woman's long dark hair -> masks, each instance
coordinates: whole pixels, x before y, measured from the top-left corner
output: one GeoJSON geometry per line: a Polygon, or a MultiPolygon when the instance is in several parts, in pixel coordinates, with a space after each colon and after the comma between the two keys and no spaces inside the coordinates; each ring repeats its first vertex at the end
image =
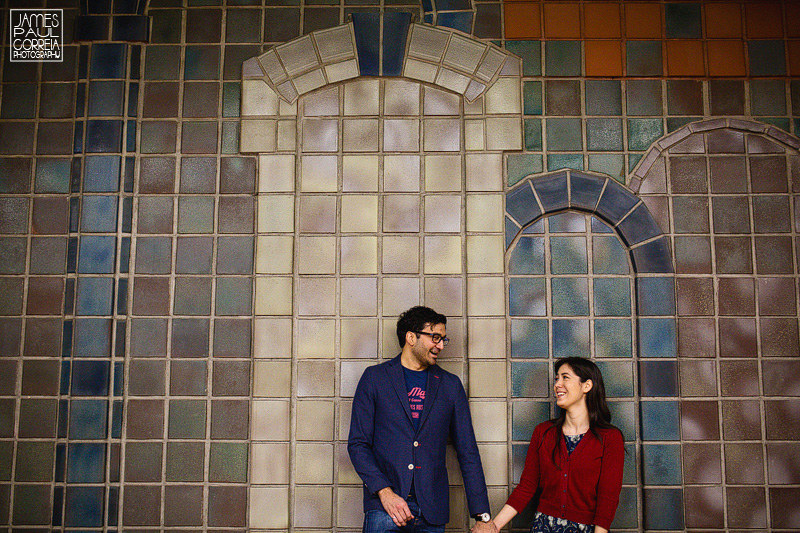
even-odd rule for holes
{"type": "MultiPolygon", "coordinates": [[[[555,360],[554,374],[558,374],[560,368],[564,365],[568,365],[578,377],[582,383],[588,380],[592,381],[593,386],[586,395],[586,403],[588,411],[590,424],[590,430],[598,439],[603,440],[596,429],[607,429],[615,427],[611,424],[612,416],[606,401],[606,396],[602,373],[595,363],[586,358],[578,357],[568,357],[555,360]]],[[[556,453],[560,445],[560,441],[563,437],[563,426],[567,414],[565,409],[560,409],[558,416],[550,421],[554,424],[551,429],[555,429],[556,433],[555,445],[552,451],[553,462],[557,464],[556,453]]]]}

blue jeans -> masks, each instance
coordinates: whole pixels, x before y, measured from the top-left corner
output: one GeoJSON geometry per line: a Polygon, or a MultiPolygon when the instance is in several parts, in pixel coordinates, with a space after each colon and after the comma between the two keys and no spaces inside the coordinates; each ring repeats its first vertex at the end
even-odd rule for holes
{"type": "Polygon", "coordinates": [[[382,509],[378,510],[370,510],[365,513],[363,533],[443,533],[445,529],[445,525],[434,525],[430,524],[420,516],[420,511],[419,506],[415,499],[409,498],[407,501],[410,511],[414,518],[403,527],[398,527],[386,511],[382,509]]]}

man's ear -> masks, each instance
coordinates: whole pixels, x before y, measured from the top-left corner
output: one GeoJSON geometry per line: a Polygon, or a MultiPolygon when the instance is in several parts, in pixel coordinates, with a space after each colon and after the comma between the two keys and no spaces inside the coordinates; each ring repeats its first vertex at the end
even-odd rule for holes
{"type": "Polygon", "coordinates": [[[407,333],[406,331],[406,344],[410,346],[414,346],[416,342],[417,338],[416,334],[412,331],[408,331],[407,333]]]}

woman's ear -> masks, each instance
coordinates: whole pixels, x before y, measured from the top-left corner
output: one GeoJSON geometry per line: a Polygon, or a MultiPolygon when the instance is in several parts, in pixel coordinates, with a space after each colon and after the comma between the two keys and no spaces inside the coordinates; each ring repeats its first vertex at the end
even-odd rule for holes
{"type": "Polygon", "coordinates": [[[582,389],[584,393],[588,393],[593,387],[593,381],[590,379],[588,379],[582,383],[582,389]]]}

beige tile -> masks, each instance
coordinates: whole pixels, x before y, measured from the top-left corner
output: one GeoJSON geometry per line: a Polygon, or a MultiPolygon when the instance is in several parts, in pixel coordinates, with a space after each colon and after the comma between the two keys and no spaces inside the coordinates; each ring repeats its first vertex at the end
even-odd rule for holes
{"type": "Polygon", "coordinates": [[[280,151],[299,151],[299,147],[297,145],[297,120],[279,120],[277,128],[277,149],[280,151]]]}
{"type": "Polygon", "coordinates": [[[338,179],[337,156],[333,155],[306,155],[301,158],[300,189],[304,192],[336,192],[338,189],[338,179]]]}
{"type": "Polygon", "coordinates": [[[287,361],[274,361],[256,360],[253,365],[253,393],[254,397],[277,398],[291,396],[291,362],[287,361]]]}
{"type": "Polygon", "coordinates": [[[509,118],[501,117],[503,118],[490,117],[486,119],[486,127],[487,149],[492,151],[497,150],[522,150],[522,135],[521,118],[517,117],[509,118]]]}
{"type": "Polygon", "coordinates": [[[472,398],[500,398],[505,399],[507,394],[506,376],[507,376],[506,361],[469,361],[469,396],[472,398]]]}
{"type": "Polygon", "coordinates": [[[333,396],[334,392],[335,370],[335,363],[332,361],[299,360],[296,365],[297,369],[297,397],[320,396],[333,396]]]}
{"type": "Polygon", "coordinates": [[[503,318],[470,318],[468,323],[469,347],[469,359],[484,358],[500,358],[504,359],[506,356],[506,320],[503,318]]]}
{"type": "Polygon", "coordinates": [[[348,528],[359,529],[363,524],[364,516],[362,500],[363,500],[363,490],[360,486],[356,487],[344,487],[340,486],[337,490],[337,524],[339,528],[348,528]]]}
{"type": "Polygon", "coordinates": [[[288,441],[290,437],[290,402],[277,400],[265,400],[253,399],[252,404],[251,437],[254,441],[288,441]]]}
{"type": "Polygon", "coordinates": [[[520,82],[518,78],[499,78],[486,92],[484,96],[487,114],[521,114],[521,99],[520,82]]]}
{"type": "Polygon", "coordinates": [[[419,232],[420,226],[420,195],[396,195],[392,194],[383,196],[384,204],[382,222],[382,228],[384,232],[411,232],[415,233],[419,232]]]}
{"type": "Polygon", "coordinates": [[[253,333],[253,352],[255,358],[290,358],[292,355],[292,341],[293,333],[292,319],[288,317],[286,318],[257,318],[254,320],[253,333]]]}
{"type": "Polygon", "coordinates": [[[502,233],[504,229],[504,209],[503,204],[504,198],[502,194],[473,194],[466,197],[466,228],[468,232],[489,232],[502,233]]]}
{"type": "Polygon", "coordinates": [[[420,125],[419,120],[411,119],[384,119],[384,136],[383,149],[387,152],[418,152],[420,145],[420,125]]]}
{"type": "Polygon", "coordinates": [[[360,277],[356,278],[341,278],[340,283],[340,314],[343,316],[375,316],[377,313],[377,304],[378,300],[377,287],[377,279],[373,277],[360,277]]]}
{"type": "Polygon", "coordinates": [[[302,101],[302,111],[304,116],[339,116],[339,86],[329,88],[325,88],[302,97],[299,101],[302,101]]]}
{"type": "Polygon", "coordinates": [[[309,195],[300,197],[298,226],[301,233],[334,233],[336,230],[337,206],[337,200],[335,196],[329,195],[309,195]]]}
{"type": "Polygon", "coordinates": [[[507,500],[509,495],[508,480],[500,486],[487,487],[487,491],[491,509],[493,510],[493,515],[501,509],[507,500]]]}
{"type": "Polygon", "coordinates": [[[343,236],[341,239],[341,273],[346,275],[359,274],[378,274],[378,238],[375,236],[343,236]]]}
{"type": "MultiPolygon", "coordinates": [[[[388,360],[399,354],[401,349],[396,334],[396,327],[397,317],[396,316],[381,320],[381,353],[378,355],[384,360],[388,360]]],[[[402,310],[410,308],[410,305],[402,310]]],[[[397,316],[401,312],[403,311],[398,311],[397,316]]]]}
{"type": "Polygon", "coordinates": [[[258,208],[258,231],[261,233],[290,233],[294,231],[294,196],[284,195],[260,195],[257,202],[258,208]]]}
{"type": "Polygon", "coordinates": [[[289,487],[276,487],[254,486],[250,488],[249,506],[250,508],[250,528],[262,528],[287,529],[289,526],[289,487]]]}
{"type": "Polygon", "coordinates": [[[380,158],[376,155],[343,155],[342,160],[342,190],[345,192],[377,192],[380,172],[379,169],[380,158]]]}
{"type": "Polygon", "coordinates": [[[455,487],[452,486],[452,476],[451,475],[450,500],[450,522],[446,525],[446,530],[467,531],[473,524],[473,519],[466,519],[469,515],[469,511],[464,490],[461,486],[455,487]]]}
{"type": "Polygon", "coordinates": [[[275,151],[277,143],[277,121],[273,120],[251,119],[245,119],[240,122],[241,126],[240,133],[240,151],[243,153],[248,153],[271,152],[275,151]]]}
{"type": "Polygon", "coordinates": [[[374,152],[379,150],[379,121],[376,119],[344,119],[342,125],[343,133],[342,138],[343,150],[346,152],[374,152]]]}
{"type": "Polygon", "coordinates": [[[464,123],[465,149],[468,151],[481,151],[485,150],[485,145],[484,120],[465,120],[464,123]]]}
{"type": "Polygon", "coordinates": [[[468,154],[465,156],[466,164],[466,185],[467,191],[503,191],[503,161],[502,154],[489,153],[487,154],[468,154]]]}
{"type": "Polygon", "coordinates": [[[507,456],[508,452],[508,448],[506,444],[479,444],[479,450],[484,470],[487,485],[508,485],[508,461],[507,456]]]}
{"type": "Polygon", "coordinates": [[[397,316],[402,312],[420,303],[420,292],[419,279],[415,277],[397,278],[383,277],[382,315],[387,316],[394,317],[395,322],[397,316]]]}
{"type": "Polygon", "coordinates": [[[384,236],[382,240],[383,253],[382,260],[382,273],[419,273],[419,238],[416,236],[384,236]]]}
{"type": "Polygon", "coordinates": [[[464,115],[481,115],[485,113],[484,108],[484,97],[481,95],[472,102],[467,101],[466,98],[463,102],[464,110],[464,115]]]}
{"type": "Polygon", "coordinates": [[[386,155],[384,158],[384,190],[387,192],[412,192],[420,190],[420,157],[417,155],[386,155]]]}
{"type": "Polygon", "coordinates": [[[423,146],[425,151],[438,152],[458,152],[461,148],[461,119],[425,119],[423,122],[423,133],[424,139],[423,146]]]}
{"type": "Polygon", "coordinates": [[[341,232],[367,232],[374,233],[378,231],[378,195],[344,195],[341,199],[341,232]]]}
{"type": "Polygon", "coordinates": [[[297,101],[290,103],[280,98],[279,105],[279,112],[281,116],[285,116],[296,117],[298,114],[298,108],[297,101]]]}
{"type": "Polygon", "coordinates": [[[462,272],[462,245],[461,236],[456,235],[454,236],[426,236],[424,240],[424,272],[427,274],[458,274],[462,272]]]}
{"type": "MultiPolygon", "coordinates": [[[[465,355],[466,338],[464,321],[459,317],[454,317],[449,317],[446,330],[448,338],[452,339],[444,351],[442,351],[440,360],[445,360],[462,361],[465,355]]],[[[427,300],[425,303],[428,304],[427,300]]]]}
{"type": "Polygon", "coordinates": [[[504,237],[501,235],[467,235],[467,271],[470,273],[495,273],[502,274],[504,271],[504,237]]]}
{"type": "Polygon", "coordinates": [[[426,233],[440,233],[444,232],[457,233],[461,231],[462,199],[460,195],[427,195],[424,199],[424,210],[425,218],[424,227],[426,233]]]}
{"type": "Polygon", "coordinates": [[[333,482],[333,445],[328,443],[306,443],[300,442],[295,445],[295,464],[294,479],[296,483],[317,484],[329,484],[333,482]]]}
{"type": "Polygon", "coordinates": [[[340,371],[341,379],[340,396],[349,398],[354,396],[357,385],[365,369],[377,362],[373,360],[343,360],[340,364],[341,368],[340,371]]]}
{"type": "Polygon", "coordinates": [[[313,315],[335,315],[335,294],[336,282],[335,278],[309,277],[298,278],[297,285],[297,313],[302,316],[313,315]]]}
{"type": "Polygon", "coordinates": [[[256,243],[256,274],[291,274],[293,271],[293,252],[294,240],[291,235],[258,235],[256,243]]]}
{"type": "Polygon", "coordinates": [[[395,115],[404,116],[414,116],[420,114],[420,84],[415,82],[393,78],[386,78],[385,83],[384,108],[384,114],[390,116],[395,115]]]}
{"type": "Polygon", "coordinates": [[[503,277],[469,277],[467,281],[467,303],[470,316],[490,316],[505,315],[505,286],[503,277]]]}
{"type": "Polygon", "coordinates": [[[507,403],[503,401],[490,402],[489,401],[470,401],[470,409],[472,417],[475,434],[478,441],[487,441],[506,442],[509,438],[507,423],[507,403]]]}
{"type": "Polygon", "coordinates": [[[462,167],[461,156],[457,155],[429,155],[424,158],[425,168],[425,190],[433,192],[462,191],[461,171],[462,167]]]}
{"type": "Polygon", "coordinates": [[[297,324],[298,339],[297,342],[297,358],[333,358],[335,355],[335,329],[336,324],[333,319],[320,319],[298,319],[297,324]]]}
{"type": "Polygon", "coordinates": [[[379,115],[379,110],[380,80],[376,79],[365,79],[349,83],[344,86],[344,114],[348,116],[357,115],[379,115]]]}
{"type": "Polygon", "coordinates": [[[292,315],[292,278],[286,277],[274,277],[257,277],[255,284],[255,315],[292,315]]]}
{"type": "Polygon", "coordinates": [[[352,405],[352,401],[345,399],[340,399],[336,404],[336,408],[338,411],[338,427],[337,438],[342,441],[340,445],[344,448],[344,453],[347,454],[346,448],[349,432],[351,417],[352,405]]]}
{"type": "Polygon", "coordinates": [[[379,346],[378,341],[378,319],[341,319],[340,347],[340,358],[364,358],[377,359],[379,346]]]}
{"type": "Polygon", "coordinates": [[[293,514],[294,518],[294,526],[302,528],[330,528],[332,525],[332,487],[301,486],[296,486],[293,502],[294,510],[293,514]]]}
{"type": "Polygon", "coordinates": [[[464,372],[464,362],[458,359],[454,359],[452,360],[441,360],[437,362],[438,365],[447,371],[459,377],[462,382],[463,386],[465,381],[464,372]]]}
{"type": "Polygon", "coordinates": [[[259,192],[293,192],[295,188],[295,156],[292,154],[261,154],[259,158],[259,192]]]}
{"type": "Polygon", "coordinates": [[[296,410],[296,438],[299,440],[330,441],[334,439],[334,410],[335,404],[333,401],[321,400],[303,400],[301,399],[297,401],[296,410]]]}
{"type": "Polygon", "coordinates": [[[336,270],[336,237],[332,236],[299,236],[297,246],[297,255],[298,259],[297,270],[298,274],[335,274],[336,270]]]}
{"type": "Polygon", "coordinates": [[[457,95],[450,92],[435,88],[426,86],[424,89],[424,98],[423,111],[425,115],[438,115],[442,116],[447,115],[460,115],[460,102],[461,98],[457,95]]]}
{"type": "MultiPolygon", "coordinates": [[[[449,445],[447,448],[445,457],[447,469],[449,474],[449,479],[451,487],[455,486],[458,486],[455,492],[463,493],[463,480],[454,447],[449,445]]],[[[451,494],[454,490],[451,488],[451,494]]]]}
{"type": "Polygon", "coordinates": [[[256,484],[289,484],[289,442],[255,442],[251,444],[251,483],[256,484]]]}
{"type": "Polygon", "coordinates": [[[272,116],[278,114],[278,104],[279,98],[269,85],[262,80],[243,80],[241,88],[242,93],[241,98],[241,116],[272,116]]]}
{"type": "MultiPolygon", "coordinates": [[[[457,277],[426,277],[424,281],[424,292],[426,305],[449,317],[458,316],[463,315],[463,291],[464,285],[462,279],[457,277]]],[[[448,337],[450,326],[448,323],[448,337]]]]}
{"type": "Polygon", "coordinates": [[[407,58],[403,70],[403,76],[407,78],[417,79],[429,83],[433,83],[436,78],[436,74],[438,67],[429,63],[418,61],[411,58],[407,58]]]}

